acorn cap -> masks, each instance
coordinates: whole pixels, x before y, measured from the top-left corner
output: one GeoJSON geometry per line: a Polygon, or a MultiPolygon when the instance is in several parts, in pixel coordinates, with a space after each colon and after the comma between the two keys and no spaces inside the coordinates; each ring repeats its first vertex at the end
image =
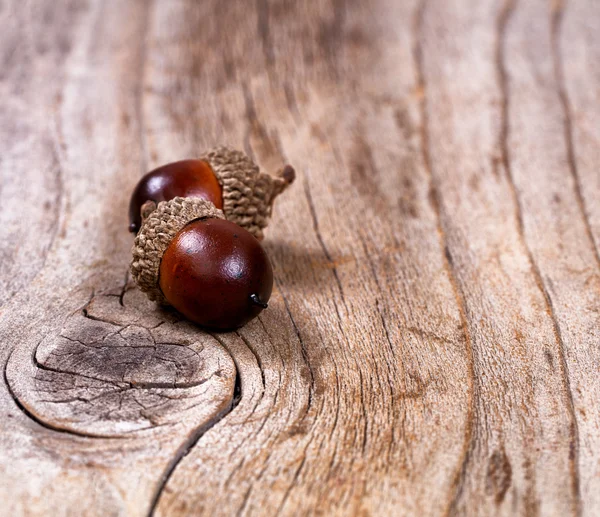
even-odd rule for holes
{"type": "Polygon", "coordinates": [[[274,199],[287,188],[295,180],[295,170],[287,164],[275,177],[261,172],[259,167],[243,152],[222,146],[211,150],[200,158],[209,163],[222,188],[223,206],[223,211],[227,219],[246,229],[261,241],[264,237],[263,230],[267,225],[271,216],[274,199]]]}
{"type": "MultiPolygon", "coordinates": [[[[142,225],[135,239],[132,251],[133,259],[130,268],[133,279],[142,291],[146,293],[149,299],[162,304],[168,304],[159,287],[159,278],[160,264],[164,253],[177,233],[190,222],[200,219],[215,218],[225,219],[223,212],[215,207],[212,202],[199,198],[190,198],[176,197],[171,200],[158,203],[155,210],[146,210],[147,217],[143,221],[142,225]]],[[[144,214],[144,206],[141,210],[144,214]]]]}

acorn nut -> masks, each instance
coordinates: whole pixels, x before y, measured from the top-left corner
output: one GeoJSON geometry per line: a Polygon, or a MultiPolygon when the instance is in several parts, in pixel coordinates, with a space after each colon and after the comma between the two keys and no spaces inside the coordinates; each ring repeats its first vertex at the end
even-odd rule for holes
{"type": "Polygon", "coordinates": [[[138,233],[142,223],[142,207],[148,202],[154,202],[152,209],[156,208],[157,203],[179,197],[196,197],[205,199],[212,202],[219,209],[223,209],[222,189],[211,167],[205,160],[182,160],[162,166],[146,174],[137,184],[132,194],[129,209],[130,232],[138,233]]]}
{"type": "Polygon", "coordinates": [[[223,212],[215,207],[213,203],[204,199],[176,197],[168,201],[161,201],[144,222],[135,240],[131,268],[132,276],[140,288],[151,299],[163,304],[171,305],[189,319],[202,326],[223,330],[238,328],[257,316],[267,305],[273,285],[273,274],[270,262],[259,241],[246,230],[232,222],[224,219],[223,212]]]}
{"type": "Polygon", "coordinates": [[[134,189],[129,208],[130,231],[139,232],[143,219],[162,201],[167,201],[176,197],[189,197],[200,198],[210,201],[218,208],[222,209],[226,218],[244,228],[260,240],[263,238],[263,231],[269,222],[275,198],[295,180],[295,170],[287,164],[275,177],[261,172],[259,168],[245,153],[226,147],[217,147],[196,160],[185,160],[165,165],[146,174],[134,189]]]}

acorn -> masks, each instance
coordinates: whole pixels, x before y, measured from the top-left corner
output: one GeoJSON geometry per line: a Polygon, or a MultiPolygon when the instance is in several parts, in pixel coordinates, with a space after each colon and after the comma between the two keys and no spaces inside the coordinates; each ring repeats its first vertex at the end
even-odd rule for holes
{"type": "Polygon", "coordinates": [[[132,194],[129,209],[130,231],[137,233],[141,227],[142,221],[141,207],[148,202],[154,202],[154,204],[147,204],[148,208],[155,209],[157,203],[178,197],[199,197],[210,201],[219,209],[223,209],[222,189],[211,167],[205,160],[182,160],[162,166],[146,174],[137,184],[132,194]]]}
{"type": "Polygon", "coordinates": [[[131,198],[129,210],[130,231],[138,232],[142,224],[142,206],[147,214],[155,208],[158,203],[178,197],[190,197],[201,198],[212,202],[216,208],[222,209],[226,218],[249,231],[260,241],[263,237],[263,231],[269,222],[275,198],[287,188],[295,179],[295,170],[287,164],[274,176],[260,172],[259,168],[245,153],[226,147],[217,147],[195,160],[185,160],[168,164],[151,171],[142,178],[135,188],[131,198]]]}
{"type": "Polygon", "coordinates": [[[261,244],[251,233],[224,217],[224,213],[211,202],[201,198],[188,198],[176,197],[171,200],[159,202],[154,210],[149,213],[135,239],[131,267],[132,276],[140,288],[152,300],[165,305],[171,305],[190,320],[202,326],[222,330],[238,328],[257,316],[266,307],[272,291],[273,273],[270,262],[261,244]]]}

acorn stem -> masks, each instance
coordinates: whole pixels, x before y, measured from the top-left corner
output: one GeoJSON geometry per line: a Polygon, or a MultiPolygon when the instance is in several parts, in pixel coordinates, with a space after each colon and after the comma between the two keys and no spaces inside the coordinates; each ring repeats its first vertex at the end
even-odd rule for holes
{"type": "Polygon", "coordinates": [[[250,297],[251,302],[256,305],[261,307],[264,309],[268,308],[268,304],[261,301],[258,295],[256,294],[251,294],[250,297]]]}
{"type": "Polygon", "coordinates": [[[279,172],[279,176],[282,177],[287,184],[291,184],[294,180],[296,175],[294,169],[291,165],[287,164],[289,165],[285,165],[283,169],[279,172]]]}

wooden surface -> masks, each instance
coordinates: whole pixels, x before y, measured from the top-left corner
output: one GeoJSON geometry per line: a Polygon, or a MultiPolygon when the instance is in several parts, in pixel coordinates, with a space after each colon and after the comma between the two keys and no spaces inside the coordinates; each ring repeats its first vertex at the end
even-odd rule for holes
{"type": "Polygon", "coordinates": [[[257,1],[181,0],[10,0],[0,3],[0,350],[0,514],[8,516],[327,515],[600,515],[600,10],[596,0],[381,0],[257,1]],[[126,232],[128,195],[142,173],[165,162],[195,156],[219,142],[243,148],[269,171],[289,162],[298,170],[298,182],[279,199],[264,243],[275,268],[276,284],[269,309],[241,331],[223,334],[206,333],[148,302],[126,278],[132,236],[126,232]]]}

